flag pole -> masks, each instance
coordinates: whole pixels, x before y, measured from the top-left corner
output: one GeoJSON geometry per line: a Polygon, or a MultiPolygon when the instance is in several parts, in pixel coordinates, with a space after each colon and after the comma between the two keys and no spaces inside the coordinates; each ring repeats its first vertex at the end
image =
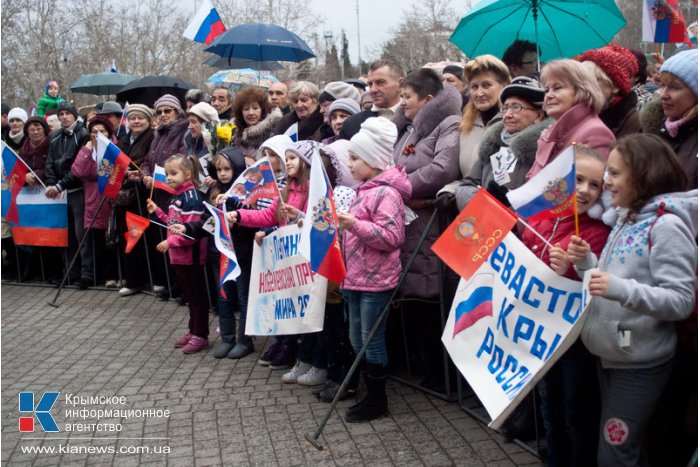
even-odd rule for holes
{"type": "Polygon", "coordinates": [[[579,221],[578,212],[577,201],[575,196],[573,200],[574,212],[575,230],[575,234],[578,238],[579,234],[579,221]]]}
{"type": "MultiPolygon", "coordinates": [[[[517,221],[527,228],[533,233],[548,246],[553,249],[553,245],[531,226],[520,216],[517,216],[517,221]]],[[[578,236],[578,231],[577,234],[578,236]]]]}
{"type": "Polygon", "coordinates": [[[32,173],[36,178],[39,184],[41,184],[46,191],[47,187],[40,178],[24,160],[11,148],[3,142],[3,146],[10,150],[16,158],[18,160],[21,162],[26,166],[30,173],[32,173]]]}
{"type": "MultiPolygon", "coordinates": [[[[168,226],[158,222],[154,221],[153,220],[149,218],[149,221],[154,224],[161,227],[165,228],[167,231],[168,227],[168,226]]],[[[179,234],[187,238],[192,240],[196,240],[195,238],[185,234],[179,234]]]]}
{"type": "Polygon", "coordinates": [[[96,218],[104,202],[107,198],[103,196],[100,201],[97,208],[94,213],[87,228],[84,230],[84,234],[79,243],[75,253],[67,268],[54,298],[52,301],[48,302],[49,305],[55,308],[59,306],[57,300],[62,290],[70,272],[78,256],[80,255],[81,249],[88,236],[96,218]]]}

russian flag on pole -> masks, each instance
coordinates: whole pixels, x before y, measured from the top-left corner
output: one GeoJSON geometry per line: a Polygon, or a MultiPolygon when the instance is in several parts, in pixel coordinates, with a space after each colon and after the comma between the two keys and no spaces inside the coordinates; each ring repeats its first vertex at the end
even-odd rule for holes
{"type": "Polygon", "coordinates": [[[309,196],[299,246],[299,252],[310,261],[312,271],[339,285],[346,275],[346,269],[341,253],[338,236],[338,219],[332,193],[332,189],[318,151],[314,149],[312,159],[309,186],[309,196]]]}
{"type": "Polygon", "coordinates": [[[50,199],[45,196],[45,189],[40,185],[35,185],[31,187],[24,187],[17,196],[17,203],[19,214],[19,222],[12,226],[12,233],[15,245],[64,247],[68,246],[68,216],[66,192],[62,192],[56,199],[50,199]]]}
{"type": "Polygon", "coordinates": [[[226,211],[225,202],[223,205],[223,211],[205,202],[204,204],[214,218],[215,223],[214,238],[217,249],[221,252],[220,261],[220,282],[219,286],[220,292],[225,299],[226,297],[223,287],[225,281],[234,280],[241,274],[241,269],[234,250],[233,243],[226,215],[226,211]]]}
{"type": "Polygon", "coordinates": [[[19,214],[17,204],[17,197],[25,182],[25,177],[29,170],[28,166],[22,161],[12,149],[2,142],[2,192],[1,205],[2,217],[13,223],[19,223],[19,214]]]}
{"type": "Polygon", "coordinates": [[[187,27],[184,33],[184,37],[199,43],[211,44],[217,36],[226,31],[226,29],[217,11],[213,6],[210,0],[205,0],[197,11],[194,17],[187,27]]]}
{"type": "Polygon", "coordinates": [[[97,138],[97,172],[98,192],[108,198],[115,198],[120,189],[128,167],[132,160],[107,138],[99,132],[97,138]]]}
{"type": "Polygon", "coordinates": [[[298,142],[298,123],[294,123],[285,131],[285,135],[290,137],[290,139],[294,142],[298,142]]]}
{"type": "Polygon", "coordinates": [[[575,186],[576,180],[574,150],[573,146],[569,146],[542,170],[525,184],[519,188],[508,192],[506,196],[517,213],[524,218],[535,220],[553,217],[561,217],[574,214],[575,192],[575,186]]]}
{"type": "Polygon", "coordinates": [[[164,167],[162,167],[156,164],[154,170],[153,181],[155,188],[163,190],[171,194],[175,194],[175,191],[167,185],[166,176],[164,167]]]}
{"type": "Polygon", "coordinates": [[[642,31],[642,40],[647,42],[662,43],[688,43],[690,46],[690,39],[686,28],[685,21],[678,0],[668,0],[664,1],[654,0],[644,0],[643,6],[642,31]]]}

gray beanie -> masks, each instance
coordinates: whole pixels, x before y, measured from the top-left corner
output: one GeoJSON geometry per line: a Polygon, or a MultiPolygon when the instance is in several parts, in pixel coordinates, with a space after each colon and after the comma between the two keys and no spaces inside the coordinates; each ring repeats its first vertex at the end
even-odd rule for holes
{"type": "Polygon", "coordinates": [[[299,142],[294,143],[286,150],[292,152],[298,156],[302,161],[306,162],[309,167],[311,166],[314,152],[318,153],[321,146],[321,144],[315,141],[308,140],[304,140],[299,142]]]}
{"type": "Polygon", "coordinates": [[[192,106],[187,113],[188,115],[193,114],[195,115],[204,122],[219,122],[218,111],[217,113],[216,109],[209,104],[205,102],[201,102],[192,106]]]}
{"type": "Polygon", "coordinates": [[[71,113],[76,119],[78,118],[78,114],[77,110],[75,106],[65,101],[63,101],[58,105],[56,114],[60,113],[62,111],[67,111],[71,113]]]}
{"type": "Polygon", "coordinates": [[[358,101],[350,98],[341,98],[332,102],[328,110],[328,115],[331,115],[333,111],[337,110],[341,110],[348,113],[348,114],[353,115],[361,111],[358,101]]]}
{"type": "Polygon", "coordinates": [[[693,91],[696,96],[698,95],[698,49],[690,49],[675,54],[665,61],[660,69],[660,73],[667,72],[671,73],[679,79],[689,88],[693,91]]]}
{"type": "Polygon", "coordinates": [[[353,85],[340,81],[334,81],[329,83],[323,88],[323,92],[328,94],[335,100],[343,98],[348,98],[353,99],[359,103],[360,98],[360,94],[358,90],[353,85]]]}
{"type": "Polygon", "coordinates": [[[136,103],[134,104],[129,104],[126,110],[126,114],[127,118],[132,114],[137,114],[142,116],[150,121],[153,119],[154,115],[152,110],[145,105],[136,103]]]}
{"type": "Polygon", "coordinates": [[[395,124],[383,117],[371,117],[363,122],[358,133],[351,138],[349,150],[356,155],[373,168],[384,170],[388,167],[393,166],[393,150],[398,134],[395,124]]]}
{"type": "Polygon", "coordinates": [[[170,94],[165,94],[155,101],[153,109],[157,112],[158,108],[162,106],[169,106],[176,109],[181,116],[184,113],[180,102],[177,97],[170,94]]]}

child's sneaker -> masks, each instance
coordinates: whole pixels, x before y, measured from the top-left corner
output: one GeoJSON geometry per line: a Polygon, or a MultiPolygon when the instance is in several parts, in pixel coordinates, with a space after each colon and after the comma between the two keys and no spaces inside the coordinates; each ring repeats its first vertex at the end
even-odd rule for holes
{"type": "Polygon", "coordinates": [[[263,354],[258,360],[258,364],[262,366],[269,366],[273,361],[275,356],[279,349],[282,344],[275,342],[263,354]]]}
{"type": "Polygon", "coordinates": [[[309,371],[302,375],[298,377],[297,382],[298,384],[306,386],[313,386],[320,385],[326,382],[327,378],[327,371],[324,369],[320,369],[313,366],[309,371]]]}
{"type": "Polygon", "coordinates": [[[307,373],[312,367],[310,364],[297,361],[292,370],[282,376],[282,382],[288,384],[297,383],[299,377],[307,373]]]}
{"type": "Polygon", "coordinates": [[[270,369],[274,370],[285,369],[289,368],[293,366],[295,362],[295,357],[292,353],[288,345],[284,344],[280,344],[278,349],[274,357],[269,365],[270,369]]]}
{"type": "Polygon", "coordinates": [[[175,348],[179,348],[183,347],[188,344],[191,339],[194,336],[189,332],[187,332],[187,333],[183,335],[174,342],[174,346],[175,348]]]}
{"type": "Polygon", "coordinates": [[[209,344],[207,339],[196,336],[193,335],[190,340],[182,349],[183,353],[188,354],[197,352],[204,349],[208,348],[209,344]]]}

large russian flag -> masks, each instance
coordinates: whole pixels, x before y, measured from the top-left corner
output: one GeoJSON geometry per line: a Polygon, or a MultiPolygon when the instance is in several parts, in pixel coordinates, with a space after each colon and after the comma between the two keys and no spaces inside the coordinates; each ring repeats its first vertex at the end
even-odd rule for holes
{"type": "Polygon", "coordinates": [[[99,132],[97,138],[97,173],[98,191],[106,197],[112,199],[116,197],[120,189],[129,164],[131,163],[131,159],[107,138],[99,132]]]}
{"type": "Polygon", "coordinates": [[[524,218],[535,220],[553,217],[562,217],[574,214],[576,174],[575,169],[574,147],[570,146],[560,154],[524,185],[517,189],[508,192],[506,196],[517,213],[524,218]]]}
{"type": "Polygon", "coordinates": [[[312,271],[317,273],[335,283],[340,284],[346,275],[346,270],[339,244],[338,231],[338,218],[333,199],[332,189],[318,151],[314,150],[312,158],[308,201],[300,239],[299,250],[302,255],[310,261],[312,271]]]}
{"type": "Polygon", "coordinates": [[[187,27],[183,35],[187,38],[196,42],[208,44],[212,43],[217,36],[226,31],[226,29],[217,11],[213,6],[210,0],[205,0],[197,11],[194,17],[187,27]]]}
{"type": "Polygon", "coordinates": [[[171,194],[175,194],[175,190],[171,188],[167,185],[167,181],[165,172],[164,168],[156,164],[154,170],[153,179],[154,187],[163,190],[171,194]]]}
{"type": "Polygon", "coordinates": [[[24,187],[17,196],[17,203],[19,214],[19,221],[16,225],[12,225],[12,233],[15,244],[20,245],[64,247],[68,246],[68,234],[67,199],[66,192],[62,192],[56,199],[50,199],[45,196],[45,188],[39,185],[24,187]]]}
{"type": "Polygon", "coordinates": [[[458,334],[472,326],[480,319],[488,316],[492,316],[493,312],[493,299],[492,276],[489,274],[481,274],[474,277],[470,285],[476,286],[466,300],[459,303],[455,309],[455,321],[453,331],[453,338],[458,334]]]}
{"type": "Polygon", "coordinates": [[[2,141],[2,192],[1,205],[2,217],[13,223],[19,223],[19,216],[17,204],[17,197],[25,182],[25,177],[29,170],[25,163],[18,157],[16,153],[2,141]]]}
{"type": "Polygon", "coordinates": [[[655,0],[644,0],[642,10],[642,40],[647,42],[662,43],[686,43],[691,44],[683,15],[678,0],[667,0],[662,2],[655,0]]]}

